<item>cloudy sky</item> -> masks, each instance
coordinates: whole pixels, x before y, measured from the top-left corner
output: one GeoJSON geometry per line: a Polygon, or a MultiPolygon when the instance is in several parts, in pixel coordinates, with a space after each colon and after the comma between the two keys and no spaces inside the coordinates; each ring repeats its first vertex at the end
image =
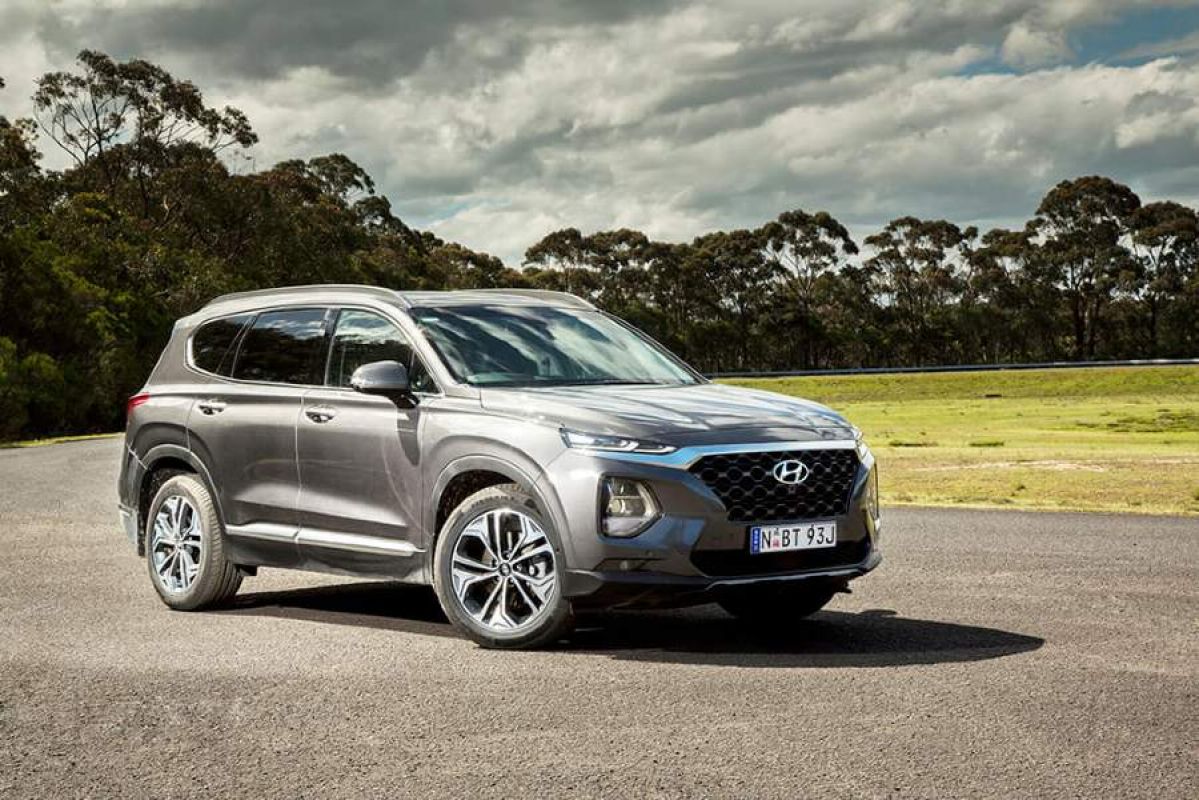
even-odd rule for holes
{"type": "Polygon", "coordinates": [[[1064,178],[1101,172],[1127,182],[1144,197],[1199,201],[1199,2],[1139,2],[1135,0],[737,0],[733,2],[489,0],[282,0],[68,1],[0,0],[0,112],[27,116],[34,77],[47,70],[67,68],[82,47],[154,61],[200,84],[210,102],[246,110],[262,141],[252,153],[256,166],[340,150],[365,166],[406,222],[519,263],[524,249],[550,230],[571,225],[587,231],[627,225],[668,241],[688,239],[707,230],[756,225],[789,208],[827,209],[861,235],[902,214],[943,217],[984,226],[1021,224],[1050,185],[1064,178]]]}

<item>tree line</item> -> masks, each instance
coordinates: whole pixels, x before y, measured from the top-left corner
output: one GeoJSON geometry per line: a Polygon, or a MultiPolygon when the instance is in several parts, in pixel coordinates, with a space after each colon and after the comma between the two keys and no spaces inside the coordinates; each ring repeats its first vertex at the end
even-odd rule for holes
{"type": "Polygon", "coordinates": [[[1020,229],[981,231],[942,220],[901,217],[859,242],[828,212],[786,211],[757,228],[712,232],[685,243],[655,241],[636,230],[554,231],[530,247],[520,268],[403,223],[360,165],[337,153],[250,170],[243,153],[258,141],[250,122],[238,109],[209,106],[196,86],[145,60],[117,61],[102,53],[84,50],[73,70],[48,73],[36,82],[30,115],[12,120],[0,115],[0,438],[115,429],[121,425],[122,399],[140,387],[176,320],[221,293],[285,284],[351,282],[405,289],[496,287],[546,288],[574,292],[629,320],[704,371],[812,369],[1197,355],[1199,351],[1199,214],[1178,202],[1143,203],[1129,187],[1099,175],[1064,181],[1048,191],[1032,219],[1020,229]],[[59,149],[69,164],[59,171],[42,168],[39,140],[59,149]]]}

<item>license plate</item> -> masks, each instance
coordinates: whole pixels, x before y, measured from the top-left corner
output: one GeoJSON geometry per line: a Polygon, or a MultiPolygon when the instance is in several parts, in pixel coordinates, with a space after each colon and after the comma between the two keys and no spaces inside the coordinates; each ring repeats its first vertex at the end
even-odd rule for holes
{"type": "Polygon", "coordinates": [[[756,526],[750,528],[750,553],[756,554],[835,547],[836,543],[836,521],[819,521],[786,525],[756,526]]]}

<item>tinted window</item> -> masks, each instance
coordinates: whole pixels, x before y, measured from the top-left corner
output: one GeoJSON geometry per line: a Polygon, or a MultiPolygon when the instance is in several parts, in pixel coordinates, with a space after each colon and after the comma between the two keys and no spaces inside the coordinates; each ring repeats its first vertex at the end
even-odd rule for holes
{"type": "Polygon", "coordinates": [[[232,368],[233,353],[232,346],[243,327],[251,319],[253,315],[240,315],[210,321],[200,326],[193,336],[191,345],[193,363],[197,368],[220,375],[228,375],[232,368]]]}
{"type": "Polygon", "coordinates": [[[243,340],[237,358],[234,377],[249,380],[296,384],[319,384],[319,368],[323,351],[325,309],[297,309],[262,313],[257,318],[243,340]]]}
{"type": "Polygon", "coordinates": [[[355,310],[344,310],[338,317],[329,362],[328,381],[331,386],[348,387],[353,372],[362,365],[383,360],[394,360],[409,369],[411,385],[414,391],[435,391],[435,387],[402,331],[392,322],[375,313],[355,310]]]}

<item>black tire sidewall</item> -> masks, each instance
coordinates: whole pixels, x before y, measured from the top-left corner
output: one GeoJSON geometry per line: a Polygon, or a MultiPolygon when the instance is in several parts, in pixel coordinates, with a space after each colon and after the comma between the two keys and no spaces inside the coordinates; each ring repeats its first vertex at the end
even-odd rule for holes
{"type": "Polygon", "coordinates": [[[173,477],[163,483],[151,503],[146,518],[146,562],[152,584],[164,603],[176,610],[194,610],[209,605],[220,592],[220,583],[226,579],[226,570],[231,569],[224,556],[223,528],[210,493],[199,478],[187,474],[173,477]],[[201,556],[198,575],[185,592],[170,593],[165,590],[158,577],[153,560],[153,528],[155,517],[165,501],[176,494],[185,498],[193,505],[200,517],[201,529],[201,556]]]}
{"type": "Polygon", "coordinates": [[[453,625],[478,644],[493,648],[533,648],[549,644],[567,633],[574,622],[571,605],[563,594],[563,548],[555,527],[534,496],[516,486],[499,486],[482,490],[467,498],[448,518],[436,542],[434,557],[434,587],[443,610],[453,625]],[[484,512],[509,509],[528,515],[542,527],[553,549],[556,578],[550,609],[532,627],[511,633],[496,632],[480,625],[463,609],[453,590],[451,570],[453,550],[462,531],[468,523],[484,512]]]}

